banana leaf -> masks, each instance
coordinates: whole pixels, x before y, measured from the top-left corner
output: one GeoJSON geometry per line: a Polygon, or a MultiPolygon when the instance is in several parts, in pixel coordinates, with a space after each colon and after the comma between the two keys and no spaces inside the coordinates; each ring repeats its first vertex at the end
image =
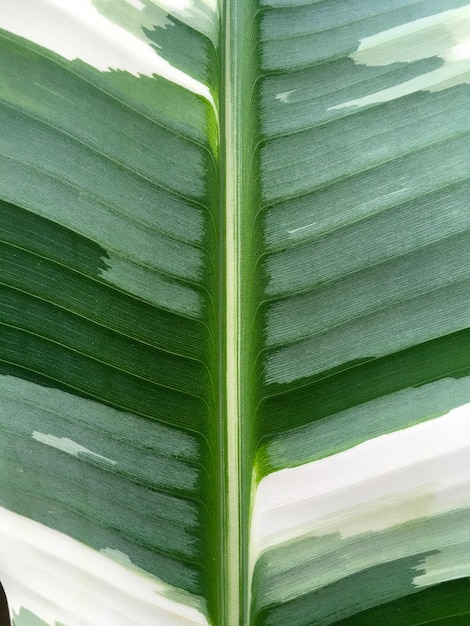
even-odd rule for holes
{"type": "Polygon", "coordinates": [[[470,4],[462,0],[17,0],[3,3],[0,19],[0,574],[14,626],[328,626],[465,626],[470,618],[470,4]]]}

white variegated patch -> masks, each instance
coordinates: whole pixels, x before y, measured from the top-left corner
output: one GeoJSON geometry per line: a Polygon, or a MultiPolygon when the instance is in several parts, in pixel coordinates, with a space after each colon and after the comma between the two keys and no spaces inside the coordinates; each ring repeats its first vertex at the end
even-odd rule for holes
{"type": "Polygon", "coordinates": [[[100,553],[60,533],[0,507],[0,577],[6,593],[11,613],[18,616],[25,609],[51,626],[60,623],[66,626],[138,626],[154,624],[160,626],[202,626],[208,624],[202,600],[167,585],[137,568],[123,555],[116,555],[111,548],[100,553]]]}
{"type": "Polygon", "coordinates": [[[277,471],[263,478],[257,488],[252,515],[251,554],[252,566],[263,550],[310,533],[320,536],[332,533],[347,537],[383,530],[414,520],[470,507],[470,403],[451,411],[445,415],[397,432],[377,437],[338,454],[294,468],[277,471]]]}
{"type": "Polygon", "coordinates": [[[436,57],[442,60],[442,66],[412,79],[354,100],[340,103],[328,108],[331,110],[362,106],[389,101],[420,91],[439,91],[459,84],[470,83],[470,5],[461,8],[440,13],[395,27],[363,39],[358,48],[351,56],[356,64],[370,66],[384,66],[396,63],[411,63],[419,60],[436,57]]]}
{"type": "Polygon", "coordinates": [[[279,100],[284,103],[289,103],[290,101],[290,96],[294,93],[298,91],[298,89],[295,89],[284,92],[282,92],[276,95],[276,99],[279,100]]]}
{"type": "Polygon", "coordinates": [[[98,460],[103,461],[112,465],[116,465],[117,462],[113,460],[94,452],[74,441],[68,438],[62,437],[57,437],[53,435],[34,431],[31,436],[34,440],[59,450],[76,457],[80,454],[86,454],[98,460]]]}
{"type": "Polygon", "coordinates": [[[174,14],[191,26],[210,36],[213,29],[208,25],[215,22],[214,18],[218,12],[218,0],[157,0],[156,3],[170,13],[174,14]]]}
{"type": "Polygon", "coordinates": [[[123,28],[99,12],[92,0],[16,0],[12,2],[0,0],[1,14],[0,26],[4,29],[46,48],[69,60],[79,59],[101,71],[107,71],[113,69],[123,70],[135,75],[159,75],[205,97],[212,102],[212,98],[207,87],[171,65],[156,53],[155,49],[141,38],[123,28]]]}

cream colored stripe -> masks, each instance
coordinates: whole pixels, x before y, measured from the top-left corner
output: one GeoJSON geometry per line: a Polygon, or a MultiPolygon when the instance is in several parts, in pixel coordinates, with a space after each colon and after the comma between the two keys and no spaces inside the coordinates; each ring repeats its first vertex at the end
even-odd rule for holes
{"type": "Polygon", "coordinates": [[[337,532],[343,537],[381,530],[421,517],[470,507],[470,405],[466,404],[442,416],[403,430],[375,438],[333,456],[294,468],[277,471],[262,479],[257,490],[254,509],[252,532],[252,565],[261,552],[266,548],[309,533],[320,535],[337,532]]]}
{"type": "Polygon", "coordinates": [[[201,95],[213,103],[212,97],[207,87],[171,65],[156,53],[155,49],[133,34],[109,20],[99,12],[92,0],[32,0],[0,0],[1,27],[6,30],[29,40],[56,53],[69,60],[78,59],[102,71],[113,69],[125,70],[135,75],[146,75],[151,76],[155,73],[192,91],[201,95]]]}
{"type": "Polygon", "coordinates": [[[203,600],[171,587],[134,566],[125,555],[117,555],[112,549],[105,550],[106,554],[100,553],[61,533],[0,507],[0,577],[6,593],[11,612],[18,615],[22,609],[26,609],[51,626],[59,622],[65,626],[140,626],[144,625],[173,626],[208,625],[207,619],[203,614],[203,600]],[[121,563],[107,555],[120,556],[121,563]]]}

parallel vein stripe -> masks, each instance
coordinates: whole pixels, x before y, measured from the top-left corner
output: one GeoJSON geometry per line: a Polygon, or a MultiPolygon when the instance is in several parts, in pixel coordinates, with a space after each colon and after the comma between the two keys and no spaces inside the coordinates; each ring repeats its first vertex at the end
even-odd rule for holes
{"type": "Polygon", "coordinates": [[[468,131],[468,122],[464,111],[453,111],[454,104],[449,100],[445,107],[436,110],[435,103],[431,110],[426,111],[424,103],[419,103],[420,111],[419,122],[423,124],[422,135],[418,136],[405,133],[417,122],[409,116],[403,123],[403,113],[398,109],[394,113],[395,119],[400,115],[401,120],[386,119],[390,125],[386,129],[378,108],[388,106],[384,103],[354,114],[354,121],[361,117],[368,130],[365,136],[360,126],[351,125],[348,118],[330,121],[336,124],[336,136],[323,124],[313,137],[311,131],[305,133],[294,134],[282,139],[276,139],[268,143],[264,151],[264,175],[266,183],[270,183],[272,188],[265,195],[267,202],[276,199],[284,181],[283,176],[274,187],[274,175],[288,166],[286,174],[292,170],[303,174],[306,163],[313,163],[312,159],[316,158],[316,173],[314,186],[296,189],[296,194],[303,193],[331,181],[341,180],[345,174],[349,175],[380,165],[400,156],[412,153],[443,140],[459,136],[468,131]],[[333,174],[334,166],[340,163],[344,169],[344,156],[355,150],[357,164],[353,164],[339,177],[333,174]],[[290,160],[291,152],[308,145],[308,151],[304,149],[294,165],[290,160]],[[359,147],[365,145],[379,153],[372,156],[368,153],[361,158],[359,147]],[[328,162],[319,170],[319,165],[327,155],[338,157],[328,162]],[[447,118],[447,126],[436,128],[435,123],[447,118]],[[338,155],[336,151],[340,146],[344,146],[345,154],[338,155]],[[449,122],[449,115],[453,112],[453,117],[449,122]],[[306,139],[311,138],[311,142],[307,144],[306,139]],[[324,148],[319,150],[324,141],[324,148]],[[333,172],[328,175],[330,167],[333,172]],[[377,146],[383,147],[381,152],[377,146]],[[398,144],[398,137],[402,140],[398,144]],[[368,144],[373,140],[372,146],[368,144]]]}
{"type": "Polygon", "coordinates": [[[10,376],[0,376],[0,388],[3,396],[26,407],[26,416],[14,425],[18,428],[33,420],[32,415],[38,411],[42,414],[41,423],[45,424],[49,420],[64,420],[72,433],[82,428],[98,434],[94,446],[110,441],[112,446],[114,441],[121,442],[127,446],[133,446],[143,454],[150,452],[159,456],[171,457],[179,462],[183,461],[189,464],[197,464],[201,452],[198,440],[188,433],[158,423],[153,420],[143,420],[130,413],[124,413],[105,405],[60,391],[10,376]]]}
{"type": "MultiPolygon", "coordinates": [[[[38,117],[33,113],[29,111],[2,101],[2,109],[11,115],[13,111],[19,113],[25,118],[22,124],[30,124],[36,122],[44,142],[51,142],[50,129],[59,137],[55,140],[62,143],[66,140],[72,141],[78,146],[85,148],[87,152],[95,157],[102,157],[106,161],[154,186],[180,198],[187,202],[202,203],[200,199],[204,197],[204,189],[197,175],[201,173],[202,166],[196,171],[194,167],[191,176],[191,181],[198,184],[197,192],[186,195],[183,190],[190,185],[185,178],[186,184],[176,187],[169,185],[169,179],[165,182],[158,178],[158,170],[140,170],[134,165],[110,153],[82,138],[58,127],[53,123],[38,117]]],[[[33,162],[23,161],[31,167],[36,167],[36,160],[33,155],[34,144],[28,143],[29,151],[23,151],[23,159],[27,158],[33,162]]],[[[3,140],[5,146],[2,151],[4,155],[15,160],[9,153],[13,148],[7,141],[9,135],[5,135],[3,140]]],[[[13,129],[13,120],[9,129],[9,134],[13,129]]],[[[48,171],[43,164],[41,171],[48,171]]],[[[36,146],[36,149],[43,149],[43,146],[36,146]]],[[[16,151],[20,148],[16,144],[16,151]]],[[[67,154],[65,148],[63,154],[67,154]]]]}
{"type": "MultiPolygon", "coordinates": [[[[128,308],[135,303],[141,315],[155,314],[153,320],[149,320],[148,325],[143,321],[142,328],[138,329],[131,325],[134,314],[128,320],[107,315],[100,309],[94,311],[92,307],[84,307],[68,293],[68,298],[60,298],[44,290],[44,287],[38,277],[38,282],[29,282],[23,277],[22,281],[16,281],[0,279],[1,285],[33,297],[39,301],[53,305],[57,310],[73,314],[79,318],[96,325],[106,330],[114,332],[128,339],[136,340],[145,346],[156,349],[168,354],[174,355],[201,362],[204,350],[197,335],[195,325],[191,324],[192,328],[186,328],[182,334],[191,342],[184,345],[174,342],[170,342],[168,338],[155,337],[151,330],[161,317],[156,310],[143,308],[144,302],[135,300],[131,295],[110,288],[105,284],[85,276],[86,280],[77,282],[77,288],[86,287],[93,294],[94,290],[93,283],[104,286],[108,305],[115,301],[127,314],[137,312],[128,308]],[[113,293],[117,294],[116,298],[112,298],[113,293]]],[[[185,321],[184,317],[180,320],[175,316],[175,321],[185,321]]],[[[72,281],[73,275],[66,277],[72,281]]],[[[1,259],[5,261],[3,254],[1,259]]],[[[17,267],[23,267],[19,263],[17,267]]],[[[188,322],[193,318],[187,318],[188,322]]],[[[200,322],[202,330],[204,326],[200,322]]]]}
{"type": "Polygon", "coordinates": [[[146,349],[142,346],[135,346],[131,341],[118,336],[110,337],[98,332],[99,328],[88,328],[78,320],[66,319],[53,309],[42,310],[31,300],[12,299],[12,294],[0,289],[3,300],[0,305],[1,323],[3,327],[14,328],[28,334],[51,342],[63,348],[79,354],[120,372],[165,388],[177,391],[197,397],[203,397],[207,391],[207,370],[197,361],[184,359],[178,356],[173,359],[167,354],[159,354],[155,348],[146,349]],[[28,311],[27,315],[16,315],[18,305],[23,306],[28,311]],[[91,343],[87,344],[82,340],[92,338],[91,343]],[[174,378],[177,372],[182,376],[179,380],[174,378]],[[52,318],[55,325],[49,325],[52,318]]]}
{"type": "MultiPolygon", "coordinates": [[[[135,381],[133,387],[124,394],[122,382],[116,374],[112,381],[106,380],[107,388],[103,391],[102,371],[98,371],[91,360],[87,359],[85,368],[82,361],[79,369],[89,369],[89,377],[83,379],[73,371],[63,372],[63,364],[60,368],[61,362],[70,368],[73,364],[63,353],[52,359],[41,344],[33,346],[42,356],[42,363],[29,364],[25,359],[18,356],[17,347],[20,341],[24,341],[24,335],[15,336],[14,345],[3,346],[0,354],[1,372],[11,374],[11,367],[15,368],[16,374],[27,380],[33,375],[41,377],[42,383],[65,389],[69,392],[136,415],[156,420],[164,424],[182,429],[186,432],[197,434],[205,429],[205,417],[207,412],[202,410],[203,400],[171,390],[143,384],[147,381],[135,381]],[[175,415],[174,408],[179,399],[179,413],[175,415]],[[182,396],[177,400],[173,397],[178,394],[182,396]]],[[[9,339],[5,336],[4,341],[9,339]]]]}
{"type": "Polygon", "coordinates": [[[284,431],[267,442],[258,450],[259,462],[270,464],[277,469],[297,466],[338,453],[373,438],[396,431],[444,414],[464,404],[470,396],[470,376],[464,376],[460,378],[442,378],[434,382],[393,392],[362,403],[352,402],[351,406],[338,411],[331,410],[319,420],[314,409],[310,412],[311,422],[302,426],[298,425],[284,431]]]}
{"type": "MultiPolygon", "coordinates": [[[[58,210],[58,201],[61,196],[69,203],[80,193],[78,187],[74,188],[68,185],[62,185],[54,188],[55,203],[45,207],[35,200],[27,207],[32,213],[49,220],[57,220],[62,226],[95,243],[124,263],[132,263],[139,269],[153,271],[161,276],[162,280],[177,280],[191,286],[198,286],[202,283],[204,258],[203,250],[186,244],[160,240],[144,229],[129,225],[117,215],[98,210],[94,216],[95,224],[73,215],[66,215],[63,210],[58,210]],[[167,254],[154,255],[154,245],[163,242],[167,254]],[[122,244],[122,233],[128,230],[129,242],[122,244]],[[131,245],[141,242],[141,248],[131,245]],[[107,230],[106,226],[115,228],[107,230]]],[[[23,207],[32,188],[33,176],[27,181],[31,187],[4,191],[8,201],[23,207]]],[[[47,184],[47,177],[37,167],[33,173],[47,184]]],[[[100,209],[99,205],[89,205],[84,213],[90,215],[91,208],[100,209]]],[[[21,178],[26,178],[23,171],[21,178]]],[[[82,201],[81,209],[85,208],[82,201]]]]}
{"type": "MultiPolygon", "coordinates": [[[[17,472],[17,458],[8,454],[2,462],[2,469],[8,476],[0,479],[3,489],[16,490],[43,500],[50,510],[56,506],[64,509],[104,529],[118,533],[120,537],[148,549],[157,551],[161,556],[183,561],[187,565],[198,565],[201,561],[201,537],[194,528],[186,527],[174,519],[167,520],[156,513],[148,514],[141,512],[137,514],[124,500],[119,500],[119,489],[124,490],[132,497],[135,477],[129,479],[121,478],[112,493],[107,494],[100,490],[93,489],[94,481],[104,481],[113,482],[111,477],[102,476],[103,468],[96,472],[90,471],[81,464],[83,479],[78,476],[71,476],[64,473],[60,479],[46,466],[30,461],[24,463],[24,475],[20,478],[15,477],[15,467],[17,472]],[[42,486],[48,484],[47,490],[42,486]]],[[[26,452],[31,452],[21,439],[15,442],[13,438],[6,436],[5,442],[11,448],[22,444],[26,452]]],[[[50,458],[60,471],[64,471],[64,465],[57,456],[51,453],[50,458]]],[[[147,501],[147,505],[155,509],[155,502],[147,501]]]]}
{"type": "MultiPolygon", "coordinates": [[[[264,221],[266,244],[267,248],[265,257],[302,246],[319,240],[345,228],[349,228],[389,211],[397,210],[410,202],[420,201],[429,199],[441,192],[454,191],[460,187],[465,190],[465,184],[470,183],[470,168],[467,174],[465,170],[465,176],[461,176],[461,170],[455,178],[448,176],[437,186],[424,189],[420,187],[421,180],[417,181],[416,188],[412,196],[408,188],[404,188],[389,192],[392,187],[386,189],[387,193],[377,197],[372,194],[362,205],[353,204],[348,216],[345,207],[339,206],[337,214],[333,216],[326,214],[335,198],[335,193],[342,191],[342,187],[335,188],[333,184],[319,190],[319,195],[332,193],[332,200],[326,199],[325,206],[317,209],[315,216],[317,221],[304,223],[306,219],[313,219],[311,215],[298,218],[295,224],[292,220],[295,212],[288,203],[270,204],[265,211],[264,221]],[[395,200],[396,194],[401,194],[401,199],[395,200]],[[282,218],[286,220],[285,227],[281,222],[282,218]],[[274,211],[279,214],[271,215],[274,211]],[[293,215],[286,215],[289,211],[293,215]]],[[[362,184],[367,186],[368,182],[361,174],[348,182],[350,188],[356,191],[356,187],[362,184]]],[[[303,207],[297,205],[295,209],[311,209],[315,204],[314,193],[310,198],[311,203],[303,207]]],[[[374,170],[368,170],[367,176],[375,176],[374,170]]],[[[302,197],[306,204],[310,196],[306,195],[302,197]]],[[[467,138],[463,136],[463,143],[468,142],[467,138]]],[[[435,172],[437,178],[442,172],[435,172]]],[[[358,200],[363,199],[359,195],[358,200]]]]}
{"type": "MultiPolygon", "coordinates": [[[[294,345],[319,336],[325,333],[334,333],[346,325],[370,317],[419,297],[426,296],[434,291],[449,287],[463,280],[467,280],[470,260],[457,266],[461,271],[457,271],[450,277],[451,266],[447,275],[437,276],[437,281],[424,288],[424,283],[419,283],[420,275],[416,277],[416,290],[413,284],[397,285],[397,289],[376,290],[377,301],[370,301],[368,293],[362,291],[366,281],[380,279],[387,280],[387,274],[383,273],[375,277],[365,271],[361,281],[341,282],[337,285],[333,285],[331,291],[322,289],[308,293],[302,298],[296,297],[278,302],[268,311],[266,352],[294,345]],[[339,306],[343,306],[342,310],[337,310],[329,319],[323,306],[328,307],[329,297],[334,297],[339,306]],[[351,291],[358,289],[357,300],[348,301],[351,291]],[[285,329],[285,321],[288,317],[291,321],[291,328],[285,329]]],[[[394,263],[390,269],[393,271],[403,269],[394,263]]],[[[433,265],[424,268],[423,273],[432,272],[433,265]]]]}
{"type": "Polygon", "coordinates": [[[279,7],[274,10],[265,11],[262,34],[267,36],[262,40],[294,39],[296,35],[312,35],[318,32],[326,32],[345,25],[356,25],[370,18],[379,16],[383,17],[407,8],[427,5],[423,0],[405,0],[393,3],[393,7],[384,7],[382,0],[369,1],[366,5],[359,0],[353,0],[348,3],[348,11],[335,11],[335,4],[342,9],[342,0],[336,0],[336,2],[327,1],[317,2],[313,7],[308,5],[289,6],[289,8],[279,7]],[[273,37],[269,34],[274,30],[280,30],[279,37],[273,37]],[[278,20],[282,24],[282,29],[276,28],[278,20]]]}
{"type": "MultiPolygon", "coordinates": [[[[129,113],[131,113],[149,122],[154,126],[162,129],[173,135],[198,146],[203,150],[212,161],[214,161],[214,154],[207,144],[207,138],[202,139],[198,139],[188,133],[184,133],[174,126],[165,124],[163,118],[151,117],[149,110],[144,110],[138,108],[130,102],[118,97],[117,94],[113,93],[105,88],[104,85],[93,81],[88,77],[74,70],[70,65],[66,65],[58,59],[52,58],[39,49],[32,49],[26,42],[15,43],[19,47],[24,43],[24,49],[33,52],[35,57],[40,57],[57,66],[63,68],[64,72],[73,76],[85,85],[102,94],[112,102],[118,104],[129,113]]],[[[10,90],[7,95],[4,91],[2,101],[5,104],[22,101],[18,95],[22,92],[10,90]]],[[[37,118],[42,120],[53,119],[49,111],[43,110],[41,115],[37,118]]],[[[24,112],[31,110],[31,104],[29,108],[24,108],[28,101],[24,95],[25,100],[22,107],[18,103],[16,107],[24,112]]],[[[0,30],[0,40],[10,41],[9,37],[0,30]]],[[[22,82],[14,86],[19,90],[25,88],[22,82]]],[[[57,128],[61,128],[58,124],[60,119],[55,118],[54,123],[57,124],[57,128]]],[[[40,85],[32,85],[40,93],[40,85]]],[[[29,88],[27,93],[31,94],[31,86],[28,85],[29,88]]],[[[190,125],[187,130],[191,130],[190,125]]],[[[64,118],[64,125],[66,121],[64,118]]],[[[63,129],[65,132],[65,125],[63,129]]]]}

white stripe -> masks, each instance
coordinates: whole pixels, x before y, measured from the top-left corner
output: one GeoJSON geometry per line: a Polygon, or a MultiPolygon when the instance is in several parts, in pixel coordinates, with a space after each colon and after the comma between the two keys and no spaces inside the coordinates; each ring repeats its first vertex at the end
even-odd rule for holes
{"type": "Polygon", "coordinates": [[[388,528],[407,521],[470,506],[470,403],[451,411],[443,416],[397,432],[375,438],[336,455],[291,469],[277,471],[262,479],[256,493],[253,516],[251,552],[252,565],[262,550],[313,531],[317,536],[337,531],[344,537],[388,528]]]}
{"type": "Polygon", "coordinates": [[[360,98],[336,105],[328,108],[328,111],[346,108],[355,106],[358,107],[383,102],[387,102],[420,91],[439,91],[459,84],[470,83],[470,61],[457,63],[447,64],[436,70],[421,75],[416,78],[404,82],[392,87],[379,91],[360,98]]]}
{"type": "Polygon", "coordinates": [[[455,61],[459,56],[458,51],[463,42],[469,41],[470,5],[457,9],[441,12],[427,17],[412,21],[365,38],[360,43],[359,47],[351,56],[357,63],[372,66],[387,65],[399,62],[412,62],[418,60],[437,56],[446,61],[455,61]]]}
{"type": "Polygon", "coordinates": [[[69,60],[79,59],[101,71],[113,69],[125,70],[135,75],[152,75],[157,74],[194,92],[201,95],[212,102],[212,98],[207,87],[169,64],[166,60],[157,55],[154,49],[140,38],[114,23],[99,12],[91,0],[16,0],[12,3],[8,0],[0,0],[1,20],[1,27],[6,30],[29,40],[52,51],[69,60]]]}
{"type": "Polygon", "coordinates": [[[60,622],[66,626],[141,626],[145,624],[163,626],[207,625],[208,621],[202,613],[202,600],[166,585],[137,568],[127,566],[115,560],[47,527],[0,507],[0,577],[6,593],[11,612],[18,615],[21,609],[26,609],[50,625],[60,622]]]}

